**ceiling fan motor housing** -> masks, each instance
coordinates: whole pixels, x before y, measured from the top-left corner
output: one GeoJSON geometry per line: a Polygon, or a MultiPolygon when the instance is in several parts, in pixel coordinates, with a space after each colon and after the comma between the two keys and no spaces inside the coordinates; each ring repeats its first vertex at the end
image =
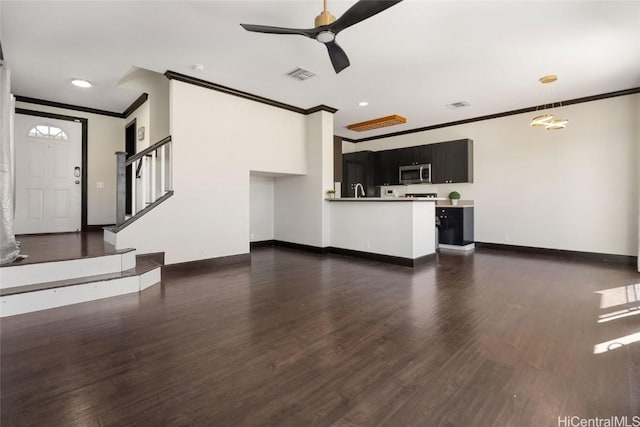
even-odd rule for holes
{"type": "Polygon", "coordinates": [[[315,19],[315,27],[318,27],[331,24],[331,23],[335,22],[336,19],[337,18],[327,11],[322,11],[315,19]]]}

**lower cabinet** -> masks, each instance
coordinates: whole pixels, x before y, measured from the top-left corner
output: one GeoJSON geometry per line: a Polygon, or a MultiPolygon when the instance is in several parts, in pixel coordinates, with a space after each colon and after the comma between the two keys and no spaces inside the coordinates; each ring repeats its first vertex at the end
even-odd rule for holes
{"type": "Polygon", "coordinates": [[[474,208],[470,206],[466,207],[458,206],[460,207],[436,207],[436,215],[439,221],[439,243],[442,244],[463,246],[474,243],[474,208]]]}

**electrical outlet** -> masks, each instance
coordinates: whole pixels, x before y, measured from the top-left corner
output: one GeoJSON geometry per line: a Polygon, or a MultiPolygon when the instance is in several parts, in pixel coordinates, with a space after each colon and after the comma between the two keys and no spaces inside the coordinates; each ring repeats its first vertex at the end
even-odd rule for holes
{"type": "Polygon", "coordinates": [[[510,237],[508,233],[505,233],[504,236],[504,240],[505,242],[509,242],[510,241],[510,237]]]}
{"type": "Polygon", "coordinates": [[[370,241],[367,241],[366,244],[366,248],[369,249],[370,249],[370,241]]]}
{"type": "Polygon", "coordinates": [[[206,249],[202,248],[200,250],[200,255],[204,256],[205,254],[205,250],[206,249]]]}

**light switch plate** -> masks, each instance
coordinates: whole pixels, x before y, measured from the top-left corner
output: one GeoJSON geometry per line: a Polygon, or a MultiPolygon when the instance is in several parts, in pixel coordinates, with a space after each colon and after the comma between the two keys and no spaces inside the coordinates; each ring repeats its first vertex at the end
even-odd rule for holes
{"type": "Polygon", "coordinates": [[[96,188],[100,188],[98,189],[104,188],[104,182],[97,182],[96,184],[96,188]]]}

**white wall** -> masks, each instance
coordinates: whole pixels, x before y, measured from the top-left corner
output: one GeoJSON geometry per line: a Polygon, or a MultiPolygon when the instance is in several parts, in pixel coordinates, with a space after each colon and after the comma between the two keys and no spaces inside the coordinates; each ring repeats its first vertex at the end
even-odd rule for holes
{"type": "Polygon", "coordinates": [[[453,190],[461,191],[463,199],[475,199],[475,237],[477,241],[538,247],[626,255],[638,255],[639,186],[638,181],[638,128],[639,94],[562,107],[561,115],[570,120],[568,127],[560,132],[529,127],[530,113],[477,122],[355,144],[355,150],[383,150],[465,138],[474,139],[474,184],[438,184],[439,195],[446,195],[453,190]]]}
{"type": "Polygon", "coordinates": [[[133,112],[124,120],[125,127],[135,119],[136,121],[136,153],[142,150],[150,145],[149,131],[150,125],[149,102],[147,101],[140,106],[133,112]],[[145,128],[145,132],[143,140],[138,140],[137,130],[143,127],[145,128]]]}
{"type": "Polygon", "coordinates": [[[171,126],[173,161],[173,187],[176,194],[143,217],[118,233],[117,247],[134,247],[141,253],[165,251],[166,264],[245,253],[249,252],[250,220],[250,171],[296,174],[306,174],[306,119],[303,115],[177,81],[171,80],[171,126]]]}
{"type": "Polygon", "coordinates": [[[16,102],[16,108],[20,108],[84,118],[88,119],[88,167],[87,224],[92,225],[115,224],[116,176],[116,159],[115,152],[124,150],[124,119],[60,108],[20,102],[16,102]],[[97,188],[98,181],[104,183],[104,188],[97,188]]]}
{"type": "Polygon", "coordinates": [[[303,176],[277,178],[275,184],[275,200],[274,229],[275,239],[290,242],[320,247],[330,246],[329,202],[325,201],[326,191],[333,188],[333,114],[323,111],[306,116],[306,155],[307,173],[303,176]]]}
{"type": "Polygon", "coordinates": [[[117,86],[148,94],[148,98],[145,104],[139,109],[141,114],[147,114],[145,128],[145,139],[148,141],[146,146],[137,145],[140,149],[157,142],[169,135],[170,119],[169,107],[170,103],[169,86],[170,88],[169,80],[162,74],[141,68],[133,67],[120,81],[117,86]]]}
{"type": "Polygon", "coordinates": [[[250,242],[270,240],[274,239],[274,177],[261,176],[252,174],[250,177],[250,242]]]}

